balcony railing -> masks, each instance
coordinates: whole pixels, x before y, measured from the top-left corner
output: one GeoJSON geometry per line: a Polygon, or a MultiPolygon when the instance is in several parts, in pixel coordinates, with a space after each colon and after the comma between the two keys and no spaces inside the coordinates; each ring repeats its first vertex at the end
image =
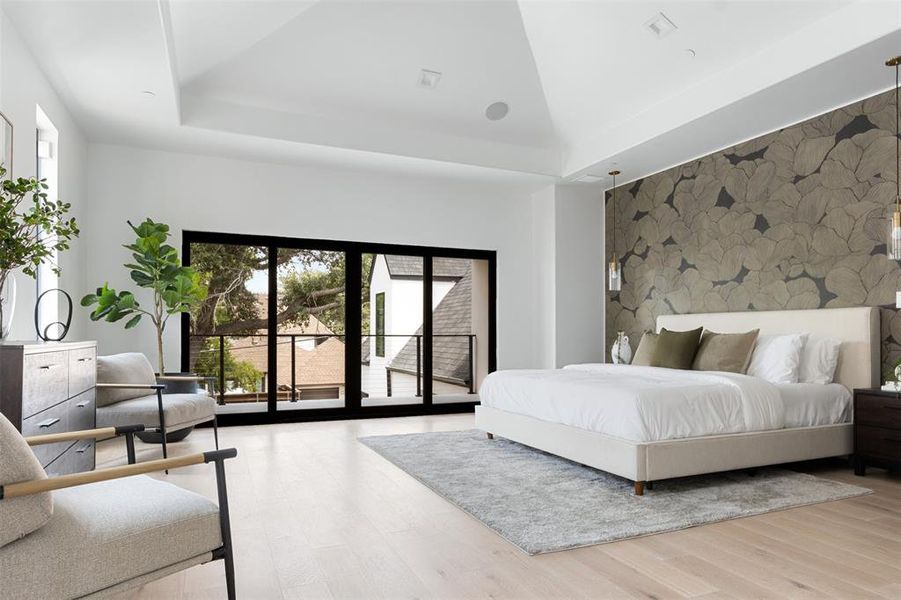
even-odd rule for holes
{"type": "MultiPolygon", "coordinates": [[[[267,349],[266,368],[260,371],[265,377],[268,369],[268,334],[191,334],[191,338],[216,340],[215,349],[204,349],[200,352],[217,352],[217,373],[203,373],[216,378],[217,398],[219,405],[226,405],[227,389],[226,354],[231,351],[233,360],[244,361],[248,358],[242,355],[242,350],[257,349],[267,349]],[[250,346],[230,347],[227,342],[236,339],[260,339],[261,343],[250,346]]],[[[299,342],[313,342],[313,351],[331,337],[343,342],[346,336],[341,334],[277,334],[276,347],[286,344],[290,346],[290,390],[286,392],[277,389],[276,393],[279,400],[297,402],[302,399],[304,381],[298,381],[297,349],[299,342]]],[[[385,359],[389,364],[385,364],[385,393],[391,398],[395,390],[394,373],[410,375],[415,378],[415,397],[422,397],[423,362],[422,358],[423,334],[372,334],[362,337],[364,349],[370,345],[368,340],[375,338],[405,338],[415,342],[415,368],[401,368],[390,364],[406,347],[407,343],[395,355],[385,359]]],[[[477,336],[473,334],[433,334],[434,343],[440,346],[440,339],[465,338],[465,377],[454,377],[450,374],[433,373],[432,380],[466,388],[469,394],[475,394],[475,355],[477,336]]],[[[364,397],[371,395],[366,391],[367,383],[362,381],[364,397]]],[[[265,394],[265,392],[255,391],[247,394],[265,394]]],[[[285,384],[277,380],[278,388],[285,384]]],[[[370,362],[375,354],[369,354],[370,362]]]]}

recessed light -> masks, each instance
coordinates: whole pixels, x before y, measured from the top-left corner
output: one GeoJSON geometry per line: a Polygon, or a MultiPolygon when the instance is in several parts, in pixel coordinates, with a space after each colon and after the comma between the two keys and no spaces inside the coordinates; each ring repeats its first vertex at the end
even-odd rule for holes
{"type": "Polygon", "coordinates": [[[485,111],[485,116],[492,121],[497,121],[506,117],[509,111],[509,105],[501,101],[490,104],[485,111]]]}
{"type": "Polygon", "coordinates": [[[676,25],[664,14],[660,12],[644,23],[644,27],[652,33],[657,39],[662,39],[677,29],[676,25]]]}
{"type": "Polygon", "coordinates": [[[152,98],[156,96],[155,92],[154,92],[150,90],[144,90],[142,91],[141,92],[142,96],[149,98],[152,98]]]}
{"type": "Polygon", "coordinates": [[[442,75],[440,72],[424,69],[423,68],[420,72],[417,83],[419,87],[429,88],[433,88],[437,87],[442,75]]]}
{"type": "Polygon", "coordinates": [[[601,181],[605,178],[602,176],[594,175],[590,174],[586,174],[576,179],[577,182],[588,183],[596,183],[601,181]]]}

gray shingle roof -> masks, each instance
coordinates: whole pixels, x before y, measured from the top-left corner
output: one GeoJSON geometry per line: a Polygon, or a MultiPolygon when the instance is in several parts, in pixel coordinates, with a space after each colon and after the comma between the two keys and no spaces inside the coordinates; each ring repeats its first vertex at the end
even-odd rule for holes
{"type": "MultiPolygon", "coordinates": [[[[433,377],[469,385],[469,348],[467,335],[471,333],[471,273],[468,268],[465,274],[438,304],[433,313],[433,377]],[[453,337],[442,337],[442,334],[461,334],[453,337]]],[[[412,337],[390,363],[389,369],[416,374],[416,340],[412,337]]],[[[421,334],[421,326],[416,333],[421,334]]]]}
{"type": "MultiPolygon", "coordinates": [[[[389,273],[393,277],[423,277],[423,258],[414,256],[384,255],[389,273]]],[[[433,277],[452,278],[462,278],[469,272],[470,260],[466,259],[444,258],[433,258],[433,277]]]]}

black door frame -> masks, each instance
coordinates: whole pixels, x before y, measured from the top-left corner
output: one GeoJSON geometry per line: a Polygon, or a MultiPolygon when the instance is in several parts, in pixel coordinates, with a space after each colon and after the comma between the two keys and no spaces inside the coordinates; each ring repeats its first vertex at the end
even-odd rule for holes
{"type": "MultiPolygon", "coordinates": [[[[423,257],[423,342],[422,403],[365,407],[361,405],[361,386],[360,369],[362,336],[345,335],[345,408],[304,409],[277,411],[277,354],[274,347],[277,327],[273,319],[269,320],[267,341],[269,368],[267,387],[267,411],[251,413],[225,413],[218,415],[219,425],[234,425],[401,416],[471,412],[478,401],[434,404],[432,400],[432,258],[458,258],[488,261],[488,371],[493,372],[497,369],[496,350],[497,251],[481,250],[287,237],[184,230],[182,236],[182,260],[184,265],[191,265],[191,244],[198,243],[248,245],[267,248],[269,253],[268,290],[268,315],[277,314],[277,261],[273,259],[278,248],[322,250],[344,252],[346,273],[345,290],[345,332],[361,330],[362,308],[362,257],[364,253],[414,256],[423,257]]],[[[181,320],[181,371],[189,370],[190,316],[183,313],[181,320]]]]}

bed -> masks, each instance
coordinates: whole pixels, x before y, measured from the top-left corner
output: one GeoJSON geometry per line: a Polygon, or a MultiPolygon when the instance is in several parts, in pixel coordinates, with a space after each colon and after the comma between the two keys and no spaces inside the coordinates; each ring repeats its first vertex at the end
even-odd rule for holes
{"type": "Polygon", "coordinates": [[[643,495],[646,483],[670,478],[852,454],[853,446],[849,390],[878,385],[880,358],[879,310],[875,307],[831,309],[664,315],[657,318],[657,329],[685,330],[703,326],[716,332],[733,333],[759,328],[762,334],[808,333],[828,336],[842,340],[833,384],[793,384],[784,390],[770,384],[761,385],[749,376],[707,372],[689,372],[641,367],[602,365],[577,365],[561,370],[520,372],[504,381],[502,373],[494,380],[487,379],[480,393],[483,405],[476,407],[476,425],[491,437],[497,435],[634,481],[636,495],[643,495]],[[618,397],[630,380],[625,371],[660,386],[655,389],[645,382],[647,400],[636,408],[618,397]],[[735,403],[736,392],[741,395],[742,403],[735,403]],[[708,385],[709,394],[699,394],[708,385]]]}

